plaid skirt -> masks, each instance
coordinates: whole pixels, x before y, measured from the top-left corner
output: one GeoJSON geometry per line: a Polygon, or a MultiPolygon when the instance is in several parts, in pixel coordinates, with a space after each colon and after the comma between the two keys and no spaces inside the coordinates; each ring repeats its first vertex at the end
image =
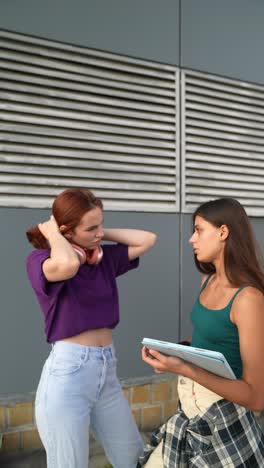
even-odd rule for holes
{"type": "Polygon", "coordinates": [[[192,419],[188,419],[181,409],[152,435],[150,442],[145,448],[144,455],[139,459],[138,468],[144,466],[156,446],[163,440],[163,468],[220,468],[224,467],[237,468],[264,468],[264,435],[252,412],[241,406],[222,399],[213,404],[202,414],[198,415],[192,419]]]}

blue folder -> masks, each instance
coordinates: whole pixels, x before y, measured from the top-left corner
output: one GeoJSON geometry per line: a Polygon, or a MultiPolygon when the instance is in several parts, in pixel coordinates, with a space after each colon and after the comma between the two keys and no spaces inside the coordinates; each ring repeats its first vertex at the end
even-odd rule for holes
{"type": "Polygon", "coordinates": [[[178,357],[179,358],[196,365],[210,372],[225,378],[236,380],[236,377],[234,373],[226,359],[222,353],[205,349],[168,342],[148,338],[144,338],[141,343],[149,349],[156,350],[166,355],[178,357]]]}

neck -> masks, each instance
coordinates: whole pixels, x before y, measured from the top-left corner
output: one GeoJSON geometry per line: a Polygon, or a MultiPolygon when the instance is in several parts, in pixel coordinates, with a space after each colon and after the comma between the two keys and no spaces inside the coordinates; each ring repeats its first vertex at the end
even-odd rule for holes
{"type": "Polygon", "coordinates": [[[226,275],[224,263],[223,258],[223,256],[220,257],[222,258],[216,259],[213,263],[214,265],[216,270],[215,275],[215,279],[217,282],[218,283],[224,285],[230,285],[228,279],[226,275]]]}

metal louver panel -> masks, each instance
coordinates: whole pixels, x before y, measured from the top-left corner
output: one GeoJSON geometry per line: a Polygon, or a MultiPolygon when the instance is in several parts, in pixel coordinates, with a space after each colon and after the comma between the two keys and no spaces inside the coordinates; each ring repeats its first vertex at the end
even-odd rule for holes
{"type": "Polygon", "coordinates": [[[250,215],[263,216],[264,210],[264,87],[205,74],[185,70],[182,74],[182,172],[182,207],[184,212],[192,212],[199,204],[212,199],[223,197],[232,197],[238,199],[250,215]]]}
{"type": "Polygon", "coordinates": [[[175,67],[49,41],[4,31],[0,31],[0,205],[22,207],[49,207],[54,197],[66,187],[87,187],[103,198],[106,209],[174,212],[179,210],[179,172],[178,168],[179,122],[179,86],[178,71],[175,67]]]}

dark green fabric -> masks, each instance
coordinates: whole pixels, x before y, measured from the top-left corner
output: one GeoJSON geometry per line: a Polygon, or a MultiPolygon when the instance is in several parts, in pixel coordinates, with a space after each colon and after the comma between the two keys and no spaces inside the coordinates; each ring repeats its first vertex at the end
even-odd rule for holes
{"type": "MultiPolygon", "coordinates": [[[[242,364],[239,346],[239,341],[238,328],[230,321],[230,313],[233,302],[238,293],[244,288],[240,287],[236,292],[226,307],[221,309],[215,310],[209,309],[201,304],[199,295],[193,307],[191,314],[191,318],[194,330],[192,338],[192,346],[220,352],[224,355],[237,378],[242,377],[242,364]]],[[[210,278],[210,275],[203,285],[201,291],[205,288],[210,278]]]]}

